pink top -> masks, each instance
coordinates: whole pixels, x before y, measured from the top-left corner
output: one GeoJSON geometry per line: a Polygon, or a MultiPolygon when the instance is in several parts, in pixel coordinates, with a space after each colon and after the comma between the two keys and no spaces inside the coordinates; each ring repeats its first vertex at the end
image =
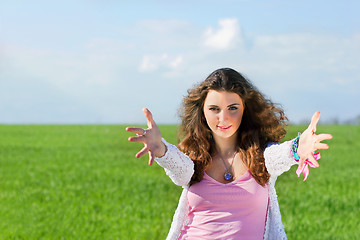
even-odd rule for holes
{"type": "Polygon", "coordinates": [[[232,182],[225,184],[216,181],[205,173],[202,181],[191,186],[188,191],[187,198],[189,205],[189,222],[182,230],[179,239],[225,239],[229,240],[234,239],[263,239],[264,235],[267,209],[268,205],[268,184],[264,187],[258,184],[248,170],[239,178],[232,182]]]}

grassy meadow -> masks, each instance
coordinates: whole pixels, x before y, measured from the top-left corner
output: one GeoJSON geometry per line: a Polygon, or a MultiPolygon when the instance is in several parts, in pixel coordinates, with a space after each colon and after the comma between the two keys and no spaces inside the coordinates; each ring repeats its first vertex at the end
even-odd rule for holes
{"type": "MultiPolygon", "coordinates": [[[[147,166],[147,157],[137,159],[133,156],[143,146],[126,141],[129,135],[123,125],[0,125],[0,239],[165,239],[181,192],[181,187],[175,186],[158,165],[147,166]]],[[[277,180],[277,191],[284,225],[289,239],[360,239],[360,196],[359,192],[360,168],[360,126],[326,125],[318,127],[318,132],[329,132],[335,136],[329,143],[331,149],[321,152],[320,168],[310,170],[310,175],[305,183],[295,175],[296,165],[277,180]]],[[[176,143],[176,126],[160,125],[163,137],[172,143],[176,143]]],[[[296,136],[297,132],[305,130],[305,126],[290,126],[286,140],[296,136]]]]}

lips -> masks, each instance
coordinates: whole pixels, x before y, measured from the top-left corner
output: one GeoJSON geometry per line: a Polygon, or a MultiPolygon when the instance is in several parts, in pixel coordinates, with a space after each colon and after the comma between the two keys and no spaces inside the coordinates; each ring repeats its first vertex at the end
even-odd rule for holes
{"type": "Polygon", "coordinates": [[[220,130],[224,131],[229,129],[233,126],[229,125],[231,126],[217,126],[220,130]]]}

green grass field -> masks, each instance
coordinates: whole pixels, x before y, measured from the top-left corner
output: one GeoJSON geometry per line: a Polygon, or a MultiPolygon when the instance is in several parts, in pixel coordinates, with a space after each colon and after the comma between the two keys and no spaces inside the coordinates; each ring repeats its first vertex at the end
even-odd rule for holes
{"type": "MultiPolygon", "coordinates": [[[[125,131],[125,126],[113,125],[0,125],[0,239],[165,239],[182,188],[174,185],[161,168],[155,164],[151,167],[147,166],[147,156],[140,159],[133,157],[142,145],[129,143],[127,139],[130,134],[125,131]]],[[[335,136],[329,143],[331,149],[321,152],[320,168],[310,170],[310,175],[306,182],[296,176],[294,167],[280,177],[277,182],[277,189],[283,221],[289,239],[360,239],[360,190],[359,186],[360,174],[360,126],[340,126],[318,126],[318,132],[330,132],[335,136]]],[[[176,126],[160,126],[164,137],[171,143],[176,143],[176,126]]],[[[296,136],[296,132],[305,130],[305,126],[290,126],[286,139],[296,136]]]]}

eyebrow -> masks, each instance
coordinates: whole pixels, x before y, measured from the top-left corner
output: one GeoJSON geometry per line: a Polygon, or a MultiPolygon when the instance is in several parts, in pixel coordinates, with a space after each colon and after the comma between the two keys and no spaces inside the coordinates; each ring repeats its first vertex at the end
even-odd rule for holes
{"type": "MultiPolygon", "coordinates": [[[[238,106],[242,105],[238,103],[234,103],[227,106],[228,107],[235,106],[240,105],[238,106]]],[[[219,107],[217,105],[211,104],[209,105],[207,106],[209,107],[219,107]]]]}

